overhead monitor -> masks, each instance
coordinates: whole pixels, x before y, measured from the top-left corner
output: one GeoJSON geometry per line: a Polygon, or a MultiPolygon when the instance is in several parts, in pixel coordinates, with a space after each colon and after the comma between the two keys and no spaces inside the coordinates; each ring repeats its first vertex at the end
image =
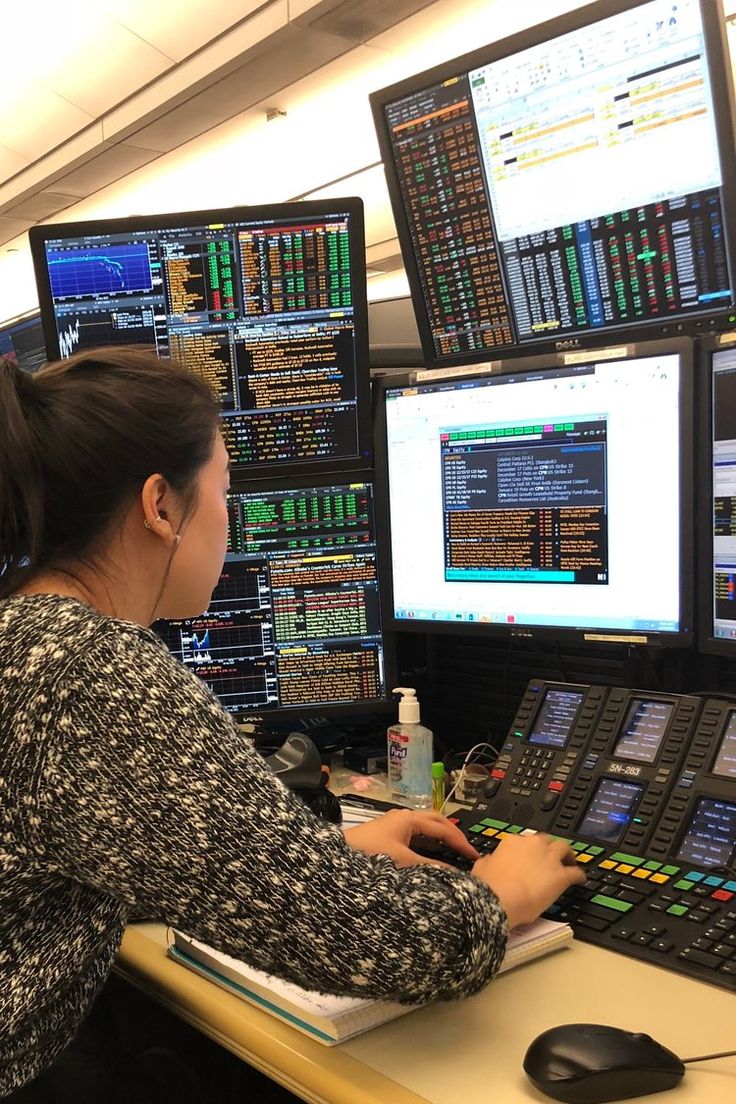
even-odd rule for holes
{"type": "Polygon", "coordinates": [[[46,352],[39,313],[35,311],[0,325],[0,356],[10,356],[22,370],[33,373],[38,370],[46,361],[46,352]]]}
{"type": "Polygon", "coordinates": [[[312,471],[315,464],[343,470],[372,466],[371,445],[363,201],[351,198],[33,227],[30,236],[46,342],[51,357],[66,357],[76,350],[109,344],[143,343],[180,360],[208,381],[222,404],[226,440],[233,467],[242,477],[268,466],[312,471]]]}
{"type": "Polygon", "coordinates": [[[700,600],[701,619],[700,646],[704,651],[736,656],[736,348],[707,341],[703,348],[701,409],[702,415],[699,484],[701,489],[700,528],[703,538],[699,546],[700,600]]]}
{"type": "Polygon", "coordinates": [[[412,381],[391,376],[378,382],[378,469],[385,498],[383,518],[390,557],[390,610],[393,627],[562,638],[570,635],[596,642],[687,644],[693,640],[692,555],[692,350],[684,338],[582,356],[549,355],[505,361],[498,372],[412,381]]]}
{"type": "Polygon", "coordinates": [[[362,475],[352,480],[337,476],[330,482],[241,487],[230,494],[230,541],[223,572],[207,612],[193,620],[159,622],[156,627],[174,654],[212,689],[226,709],[240,720],[253,720],[282,711],[324,715],[374,710],[386,701],[394,679],[390,646],[383,631],[379,595],[379,570],[375,531],[373,479],[362,475]]]}
{"type": "Polygon", "coordinates": [[[606,342],[725,328],[734,323],[734,235],[736,231],[736,182],[730,168],[734,138],[730,64],[720,0],[601,0],[375,92],[370,99],[425,357],[434,366],[487,361],[514,348],[536,350],[600,346],[606,342]]]}

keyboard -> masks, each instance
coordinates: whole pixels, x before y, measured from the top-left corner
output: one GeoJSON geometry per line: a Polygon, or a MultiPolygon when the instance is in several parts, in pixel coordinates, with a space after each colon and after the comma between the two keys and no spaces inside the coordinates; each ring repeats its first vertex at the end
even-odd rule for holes
{"type": "MultiPolygon", "coordinates": [[[[547,918],[569,922],[577,938],[736,992],[736,878],[708,870],[613,849],[594,842],[564,838],[586,870],[587,883],[566,892],[544,913],[547,918]]],[[[449,817],[482,854],[492,852],[501,840],[510,835],[528,833],[530,829],[495,818],[478,817],[471,810],[449,817]]]]}

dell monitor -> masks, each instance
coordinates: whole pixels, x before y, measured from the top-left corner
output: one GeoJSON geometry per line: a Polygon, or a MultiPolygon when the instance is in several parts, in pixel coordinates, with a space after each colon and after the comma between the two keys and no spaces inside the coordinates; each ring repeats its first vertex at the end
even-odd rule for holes
{"type": "Polygon", "coordinates": [[[37,311],[16,318],[0,325],[0,355],[10,358],[24,371],[34,373],[46,362],[46,353],[40,317],[37,311]]]}
{"type": "Polygon", "coordinates": [[[699,484],[701,495],[699,515],[702,538],[699,548],[700,602],[700,646],[702,651],[736,657],[736,347],[713,339],[703,343],[701,370],[701,436],[699,484]]]}
{"type": "Polygon", "coordinates": [[[364,228],[362,201],[354,198],[38,226],[29,231],[47,348],[51,358],[65,357],[79,349],[112,344],[143,343],[176,358],[205,378],[222,403],[225,438],[234,472],[240,479],[269,468],[303,473],[315,468],[350,470],[372,466],[371,443],[364,228]]]}
{"type": "Polygon", "coordinates": [[[459,376],[428,372],[427,379],[388,377],[378,382],[378,459],[390,577],[390,621],[392,628],[453,631],[633,644],[687,645],[693,640],[692,557],[692,350],[688,339],[674,339],[588,354],[551,355],[505,361],[498,372],[459,376]]]}
{"type": "Polygon", "coordinates": [[[593,347],[612,341],[727,328],[734,323],[734,235],[736,231],[736,181],[730,169],[734,141],[730,61],[719,0],[601,0],[373,93],[371,101],[393,209],[426,361],[435,367],[488,361],[509,352],[593,347]]]}
{"type": "Polygon", "coordinates": [[[394,681],[391,649],[382,628],[375,522],[373,478],[362,474],[353,479],[335,475],[331,480],[242,485],[229,495],[230,526],[229,545],[222,574],[207,612],[192,620],[159,622],[156,628],[174,654],[205,682],[238,721],[262,720],[291,713],[325,715],[372,711],[386,703],[394,681]]]}

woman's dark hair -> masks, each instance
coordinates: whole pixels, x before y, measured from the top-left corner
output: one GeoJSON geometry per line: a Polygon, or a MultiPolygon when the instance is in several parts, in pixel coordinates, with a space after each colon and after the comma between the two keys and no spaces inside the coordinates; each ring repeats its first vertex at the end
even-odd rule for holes
{"type": "Polygon", "coordinates": [[[47,366],[34,375],[23,372],[11,361],[0,358],[0,598],[8,595],[33,574],[64,559],[84,557],[153,473],[161,473],[183,500],[185,511],[193,509],[196,498],[196,474],[211,456],[219,420],[219,408],[205,381],[173,360],[161,359],[151,349],[140,347],[107,347],[83,352],[47,366]]]}

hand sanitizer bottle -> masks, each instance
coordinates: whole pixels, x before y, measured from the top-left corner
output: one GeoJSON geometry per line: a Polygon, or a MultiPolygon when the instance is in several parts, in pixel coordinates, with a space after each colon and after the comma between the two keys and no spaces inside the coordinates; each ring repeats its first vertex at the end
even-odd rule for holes
{"type": "Polygon", "coordinates": [[[388,776],[389,786],[394,800],[415,808],[432,808],[432,781],[433,741],[432,732],[420,724],[419,704],[416,698],[416,691],[412,688],[399,687],[392,692],[400,695],[398,723],[391,725],[387,730],[388,758],[388,776]]]}

